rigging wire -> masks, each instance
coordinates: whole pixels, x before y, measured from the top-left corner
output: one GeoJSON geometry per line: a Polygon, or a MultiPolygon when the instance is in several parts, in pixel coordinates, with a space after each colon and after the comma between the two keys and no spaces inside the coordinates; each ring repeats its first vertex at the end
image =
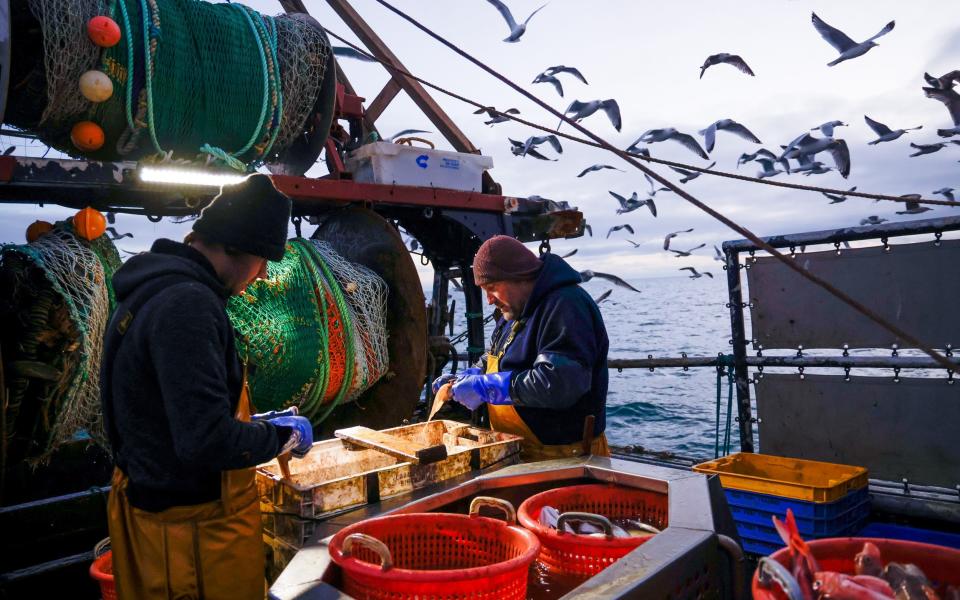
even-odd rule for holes
{"type": "MultiPolygon", "coordinates": [[[[625,155],[670,167],[674,167],[720,177],[777,187],[815,192],[841,194],[845,196],[904,203],[911,202],[941,206],[960,207],[960,201],[955,201],[920,198],[916,199],[890,195],[856,191],[851,191],[757,178],[745,175],[716,170],[659,158],[630,153],[625,155]]],[[[408,78],[448,96],[477,108],[490,108],[490,105],[483,104],[412,74],[406,70],[379,58],[341,36],[324,27],[326,34],[345,44],[373,61],[378,62],[389,71],[408,78]]],[[[513,115],[498,112],[498,114],[520,124],[582,144],[600,149],[607,149],[603,144],[567,133],[513,115]]]]}
{"type": "Polygon", "coordinates": [[[520,86],[408,15],[385,0],[376,1],[389,10],[522,95],[570,125],[606,149],[668,188],[679,196],[746,238],[802,277],[826,291],[847,305],[856,310],[891,333],[903,342],[921,350],[945,368],[952,370],[956,367],[951,361],[913,336],[888,321],[865,305],[851,297],[828,282],[800,267],[797,262],[780,252],[751,231],[704,203],[623,151],[613,146],[604,139],[551,107],[546,103],[520,86]]]}

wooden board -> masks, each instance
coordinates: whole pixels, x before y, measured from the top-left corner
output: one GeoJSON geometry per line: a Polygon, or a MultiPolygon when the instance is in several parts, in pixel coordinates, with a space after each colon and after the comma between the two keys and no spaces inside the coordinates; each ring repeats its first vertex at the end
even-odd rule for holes
{"type": "Polygon", "coordinates": [[[433,419],[446,402],[452,398],[452,391],[453,383],[449,382],[439,388],[436,394],[427,420],[432,421],[433,419]]]}
{"type": "Polygon", "coordinates": [[[446,446],[442,444],[426,446],[379,431],[361,426],[357,426],[335,431],[335,436],[341,439],[363,447],[370,448],[397,458],[416,464],[428,464],[445,459],[447,455],[446,446]]]}

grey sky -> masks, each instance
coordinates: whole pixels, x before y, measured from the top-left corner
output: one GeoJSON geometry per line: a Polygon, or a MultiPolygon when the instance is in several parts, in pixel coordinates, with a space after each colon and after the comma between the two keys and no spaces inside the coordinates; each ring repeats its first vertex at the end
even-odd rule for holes
{"type": "MultiPolygon", "coordinates": [[[[398,0],[396,4],[561,110],[571,101],[616,98],[622,108],[623,130],[618,134],[600,112],[583,123],[619,147],[626,147],[646,129],[671,126],[692,134],[718,119],[730,117],[749,127],[771,150],[827,120],[839,119],[851,124],[835,131],[850,144],[853,168],[847,181],[834,172],[819,176],[781,175],[776,179],[888,194],[929,193],[944,186],[960,188],[960,147],[952,146],[931,155],[908,159],[909,143],[939,142],[935,128],[952,126],[944,106],[922,95],[923,71],[938,75],[960,67],[960,3],[941,1],[800,1],[669,2],[553,0],[531,20],[526,34],[516,45],[500,42],[509,32],[496,10],[484,0],[445,2],[398,0]],[[809,19],[811,11],[858,42],[871,36],[892,19],[897,27],[867,54],[834,67],[825,66],[838,55],[815,31],[809,19]],[[561,74],[566,96],[560,99],[550,85],[529,83],[543,68],[558,64],[579,67],[591,85],[561,74]],[[873,134],[863,121],[865,114],[894,128],[924,126],[893,142],[868,146],[873,134]],[[727,65],[712,66],[699,80],[699,67],[708,55],[722,52],[741,54],[757,75],[752,78],[727,65]]],[[[612,156],[564,140],[561,160],[548,163],[510,155],[507,137],[521,140],[537,132],[512,122],[488,128],[464,103],[436,94],[436,98],[477,146],[495,159],[492,174],[510,196],[538,195],[567,201],[583,210],[597,237],[555,242],[555,251],[580,250],[570,261],[577,267],[615,272],[627,278],[674,275],[682,265],[717,271],[709,246],[738,236],[668,192],[656,195],[660,218],[653,219],[645,208],[620,217],[607,190],[644,195],[647,185],[641,174],[612,156]],[[696,230],[673,241],[680,249],[708,243],[699,256],[682,260],[660,250],[664,233],[689,227],[696,230]],[[629,172],[602,171],[575,178],[584,167],[605,161],[629,172]],[[636,230],[635,237],[619,232],[604,240],[608,227],[629,222],[636,230]],[[635,250],[624,237],[645,245],[635,250]]],[[[917,216],[896,216],[897,205],[853,198],[832,207],[822,195],[703,176],[685,186],[688,191],[761,235],[855,224],[872,213],[894,220],[960,213],[958,209],[942,208],[917,216]]],[[[489,105],[520,108],[523,118],[555,126],[556,120],[369,0],[352,3],[413,73],[489,105]]],[[[21,241],[24,228],[35,218],[56,219],[71,212],[47,207],[0,207],[0,240],[21,241]]],[[[407,127],[436,130],[402,93],[382,116],[378,126],[386,135],[407,127]]],[[[136,244],[124,239],[121,248],[143,250],[157,235],[181,236],[188,226],[158,225],[123,216],[119,229],[136,233],[136,244]]],[[[388,78],[380,66],[345,60],[341,64],[360,93],[371,101],[388,78]]],[[[720,170],[736,171],[736,157],[760,147],[721,131],[711,158],[720,170]]],[[[708,164],[676,144],[665,141],[651,146],[654,156],[704,166],[708,164]]],[[[348,30],[323,1],[306,0],[311,13],[330,30],[345,35],[348,30]]],[[[542,2],[538,0],[508,0],[515,15],[523,19],[542,2]]],[[[281,11],[276,1],[254,0],[247,4],[270,15],[281,11]]],[[[740,168],[741,173],[754,174],[759,166],[753,162],[740,168]]],[[[654,165],[655,170],[676,182],[673,171],[654,165]]],[[[449,147],[438,134],[431,137],[442,148],[449,147]]],[[[826,153],[817,158],[833,165],[826,153]]]]}

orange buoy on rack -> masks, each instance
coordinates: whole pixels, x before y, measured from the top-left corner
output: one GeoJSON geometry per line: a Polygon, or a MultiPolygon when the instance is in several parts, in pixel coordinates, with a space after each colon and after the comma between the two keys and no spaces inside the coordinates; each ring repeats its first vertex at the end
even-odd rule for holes
{"type": "Polygon", "coordinates": [[[102,47],[107,48],[117,45],[121,38],[121,32],[117,23],[111,18],[104,16],[97,16],[90,19],[87,24],[87,31],[88,35],[95,45],[102,47]]]}
{"type": "Polygon", "coordinates": [[[106,228],[106,218],[101,212],[91,207],[87,207],[77,212],[73,219],[73,226],[75,231],[78,236],[89,241],[93,241],[104,233],[106,228]]]}
{"type": "Polygon", "coordinates": [[[35,220],[26,230],[26,239],[28,243],[32,243],[41,236],[53,229],[53,225],[49,222],[41,220],[35,220]]]}
{"type": "Polygon", "coordinates": [[[83,151],[94,151],[99,149],[103,146],[105,139],[105,135],[103,129],[98,125],[90,121],[80,121],[74,125],[71,131],[71,141],[77,148],[83,151]]]}
{"type": "Polygon", "coordinates": [[[98,70],[90,70],[81,75],[79,82],[79,87],[82,95],[88,100],[95,103],[100,103],[106,101],[113,95],[114,89],[113,83],[107,74],[98,70]]]}

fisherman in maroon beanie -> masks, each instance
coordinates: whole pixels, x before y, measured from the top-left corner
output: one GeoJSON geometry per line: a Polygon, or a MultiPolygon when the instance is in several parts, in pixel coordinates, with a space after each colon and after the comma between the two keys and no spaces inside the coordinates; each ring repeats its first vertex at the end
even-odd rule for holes
{"type": "MultiPolygon", "coordinates": [[[[608,339],[600,312],[594,301],[578,284],[582,281],[579,273],[558,256],[548,253],[539,258],[516,239],[501,235],[489,239],[482,244],[473,261],[474,280],[483,289],[489,303],[500,309],[502,315],[495,328],[490,349],[478,366],[464,371],[454,381],[451,398],[473,410],[486,403],[493,430],[521,435],[524,439],[522,456],[527,460],[541,460],[589,454],[610,455],[605,436],[605,408],[608,383],[608,339]]],[[[434,382],[434,391],[452,378],[446,374],[434,382]]]]}

